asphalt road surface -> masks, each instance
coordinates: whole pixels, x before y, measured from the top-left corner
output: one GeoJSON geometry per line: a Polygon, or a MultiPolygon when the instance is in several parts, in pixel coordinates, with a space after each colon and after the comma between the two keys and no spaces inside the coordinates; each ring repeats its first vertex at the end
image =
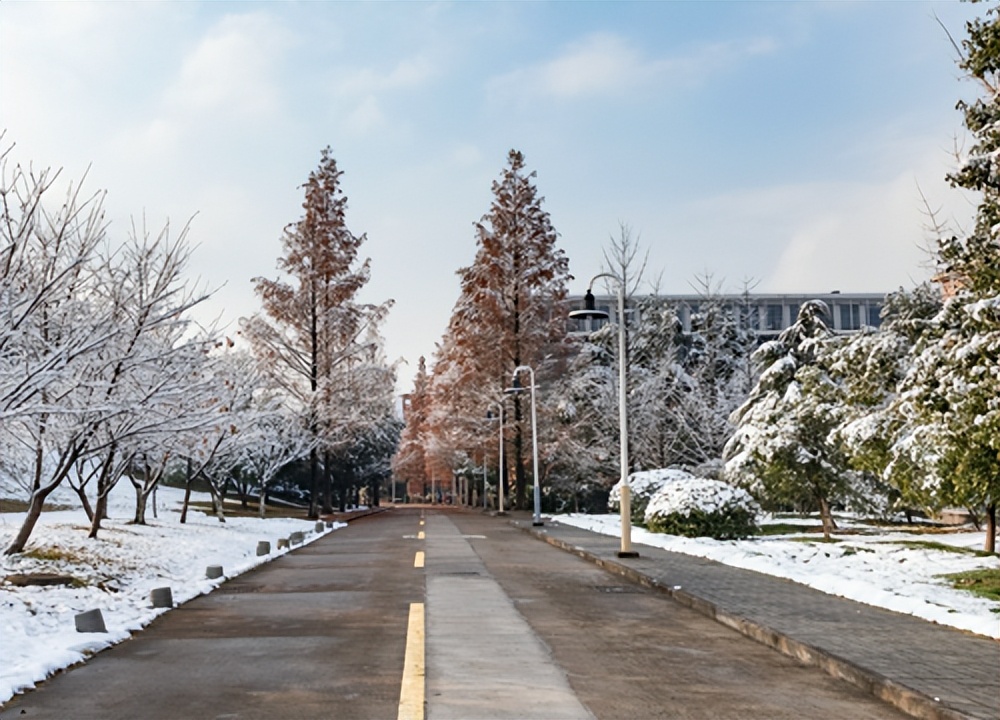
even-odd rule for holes
{"type": "Polygon", "coordinates": [[[132,639],[8,702],[0,718],[117,719],[395,718],[556,720],[563,718],[791,719],[825,717],[859,720],[906,717],[862,691],[762,646],[650,590],[629,584],[585,561],[536,540],[500,519],[474,512],[410,506],[398,508],[358,521],[166,614],[132,639]]]}

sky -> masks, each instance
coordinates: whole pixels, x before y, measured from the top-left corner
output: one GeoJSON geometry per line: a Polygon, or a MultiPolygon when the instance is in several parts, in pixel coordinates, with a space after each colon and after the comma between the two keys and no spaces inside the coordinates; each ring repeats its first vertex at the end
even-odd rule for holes
{"type": "Polygon", "coordinates": [[[476,248],[474,225],[487,211],[510,149],[523,152],[575,277],[569,291],[580,294],[600,268],[604,251],[625,225],[649,253],[646,278],[664,293],[690,293],[698,277],[709,275],[722,291],[739,292],[747,282],[761,292],[887,292],[928,279],[928,207],[959,232],[970,223],[972,202],[945,182],[965,139],[956,101],[976,97],[976,86],[961,75],[947,30],[960,41],[966,20],[984,13],[983,6],[952,2],[125,2],[4,2],[0,2],[0,128],[16,162],[54,168],[93,191],[105,190],[111,236],[125,237],[134,222],[156,234],[167,222],[175,235],[190,221],[191,277],[216,292],[197,312],[202,323],[218,318],[235,334],[239,320],[258,309],[250,278],[276,277],[282,229],[301,217],[302,185],[329,145],[342,173],[349,230],[368,237],[360,252],[373,263],[363,301],[396,300],[384,329],[388,358],[400,361],[398,391],[409,391],[419,356],[432,357],[459,294],[457,270],[472,263],[476,248]]]}

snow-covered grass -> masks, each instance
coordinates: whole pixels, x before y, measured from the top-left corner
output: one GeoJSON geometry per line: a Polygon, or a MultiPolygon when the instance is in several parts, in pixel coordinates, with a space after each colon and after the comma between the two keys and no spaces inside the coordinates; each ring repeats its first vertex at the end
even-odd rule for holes
{"type": "MultiPolygon", "coordinates": [[[[231,517],[223,524],[216,517],[189,510],[186,525],[178,523],[182,492],[168,487],[158,489],[158,520],[148,511],[146,527],[127,523],[133,512],[133,495],[129,485],[121,482],[110,498],[109,517],[96,541],[87,539],[88,520],[82,510],[44,512],[23,555],[0,556],[0,577],[30,573],[57,573],[74,577],[74,586],[18,587],[3,582],[0,588],[0,703],[52,674],[126,638],[168,610],[151,607],[150,590],[170,586],[175,605],[215,589],[224,579],[206,580],[207,565],[222,565],[226,577],[233,577],[289,551],[277,549],[277,541],[295,531],[304,532],[306,544],[320,537],[313,522],[286,518],[267,519],[231,517]],[[76,633],[76,614],[100,608],[108,633],[76,633]],[[257,542],[264,540],[271,542],[271,555],[257,557],[257,542]]],[[[0,551],[8,545],[20,527],[24,513],[0,513],[0,551]]],[[[193,501],[208,501],[208,497],[194,493],[193,501]]],[[[68,496],[58,499],[71,502],[68,496]]]]}
{"type": "MultiPolygon", "coordinates": [[[[943,575],[986,568],[1000,569],[1000,558],[975,553],[984,543],[984,533],[966,530],[920,535],[906,532],[900,528],[880,529],[838,517],[841,532],[833,536],[838,542],[825,543],[817,533],[796,533],[784,535],[765,535],[745,540],[718,541],[707,538],[689,538],[653,533],[639,527],[632,527],[632,540],[637,543],[710,559],[729,565],[790,579],[825,592],[990,637],[1000,639],[1000,603],[954,588],[943,575]],[[938,548],[936,544],[952,547],[954,551],[938,548]]],[[[621,536],[619,515],[593,515],[569,514],[553,516],[556,521],[613,536],[621,536]]],[[[779,518],[770,522],[797,524],[796,519],[779,518]]],[[[801,524],[818,526],[818,518],[801,524]]]]}

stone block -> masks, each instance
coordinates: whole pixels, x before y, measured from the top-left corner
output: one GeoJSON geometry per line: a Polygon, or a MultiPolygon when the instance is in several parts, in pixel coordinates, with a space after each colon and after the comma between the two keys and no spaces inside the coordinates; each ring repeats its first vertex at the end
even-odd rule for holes
{"type": "Polygon", "coordinates": [[[170,587],[160,587],[152,590],[150,594],[150,599],[151,603],[154,608],[173,608],[172,591],[170,587]]]}
{"type": "Polygon", "coordinates": [[[77,632],[92,632],[105,633],[107,632],[101,609],[96,609],[75,615],[75,623],[77,632]]]}
{"type": "Polygon", "coordinates": [[[223,570],[223,566],[219,565],[211,565],[206,567],[206,577],[209,579],[214,579],[221,578],[224,574],[223,570]]]}

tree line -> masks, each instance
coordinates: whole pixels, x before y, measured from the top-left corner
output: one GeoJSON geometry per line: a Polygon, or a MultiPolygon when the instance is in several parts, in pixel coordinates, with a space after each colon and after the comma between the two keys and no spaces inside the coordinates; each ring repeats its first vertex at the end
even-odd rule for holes
{"type": "Polygon", "coordinates": [[[284,228],[278,279],[253,279],[262,308],[242,321],[235,340],[195,322],[191,311],[211,295],[185,276],[191,254],[187,226],[174,236],[168,224],[157,233],[135,222],[125,238],[116,237],[103,212],[104,193],[85,194],[73,183],[62,200],[54,200],[59,172],[34,170],[10,163],[11,145],[0,158],[0,474],[27,496],[27,515],[6,553],[23,552],[48,498],[61,486],[74,490],[91,520],[90,535],[95,538],[106,515],[108,494],[120,482],[129,482],[135,491],[135,523],[145,523],[148,499],[168,473],[180,475],[187,486],[183,522],[193,481],[207,485],[215,513],[224,521],[223,498],[234,488],[243,500],[256,494],[263,516],[267,491],[279,473],[297,461],[307,460],[309,517],[344,507],[364,485],[375,503],[402,425],[394,413],[395,366],[385,359],[380,326],[392,302],[361,304],[356,295],[369,279],[369,263],[357,256],[365,237],[352,235],[346,225],[346,199],[340,187],[340,173],[328,147],[304,186],[303,217],[284,228]]]}
{"type": "MultiPolygon", "coordinates": [[[[689,334],[683,331],[677,308],[656,293],[637,294],[645,263],[627,225],[609,243],[604,270],[616,276],[629,292],[627,357],[630,459],[633,471],[679,466],[750,489],[765,507],[818,511],[829,534],[835,506],[883,513],[933,511],[946,506],[966,507],[987,525],[986,549],[995,550],[996,503],[1000,495],[1000,186],[1000,106],[997,81],[1000,27],[995,7],[968,25],[959,65],[984,91],[978,101],[958,104],[973,143],[948,181],[977,197],[977,219],[972,232],[959,235],[938,230],[936,283],[888,295],[880,327],[849,338],[834,335],[827,325],[827,309],[819,302],[804,303],[796,322],[776,340],[759,345],[756,336],[722,299],[710,275],[696,280],[702,297],[689,334]]],[[[414,496],[460,488],[504,496],[516,507],[526,508],[528,481],[541,483],[550,509],[606,510],[606,496],[617,478],[616,343],[614,328],[607,326],[587,336],[568,332],[567,261],[523,154],[512,149],[500,178],[494,183],[491,208],[475,226],[476,254],[471,266],[458,270],[462,288],[430,369],[421,357],[393,470],[414,496]],[[538,387],[539,478],[530,478],[525,393],[510,394],[513,372],[521,365],[533,367],[538,387]],[[487,412],[502,407],[505,417],[503,441],[487,412]],[[500,453],[506,470],[498,476],[500,453]]]]}

